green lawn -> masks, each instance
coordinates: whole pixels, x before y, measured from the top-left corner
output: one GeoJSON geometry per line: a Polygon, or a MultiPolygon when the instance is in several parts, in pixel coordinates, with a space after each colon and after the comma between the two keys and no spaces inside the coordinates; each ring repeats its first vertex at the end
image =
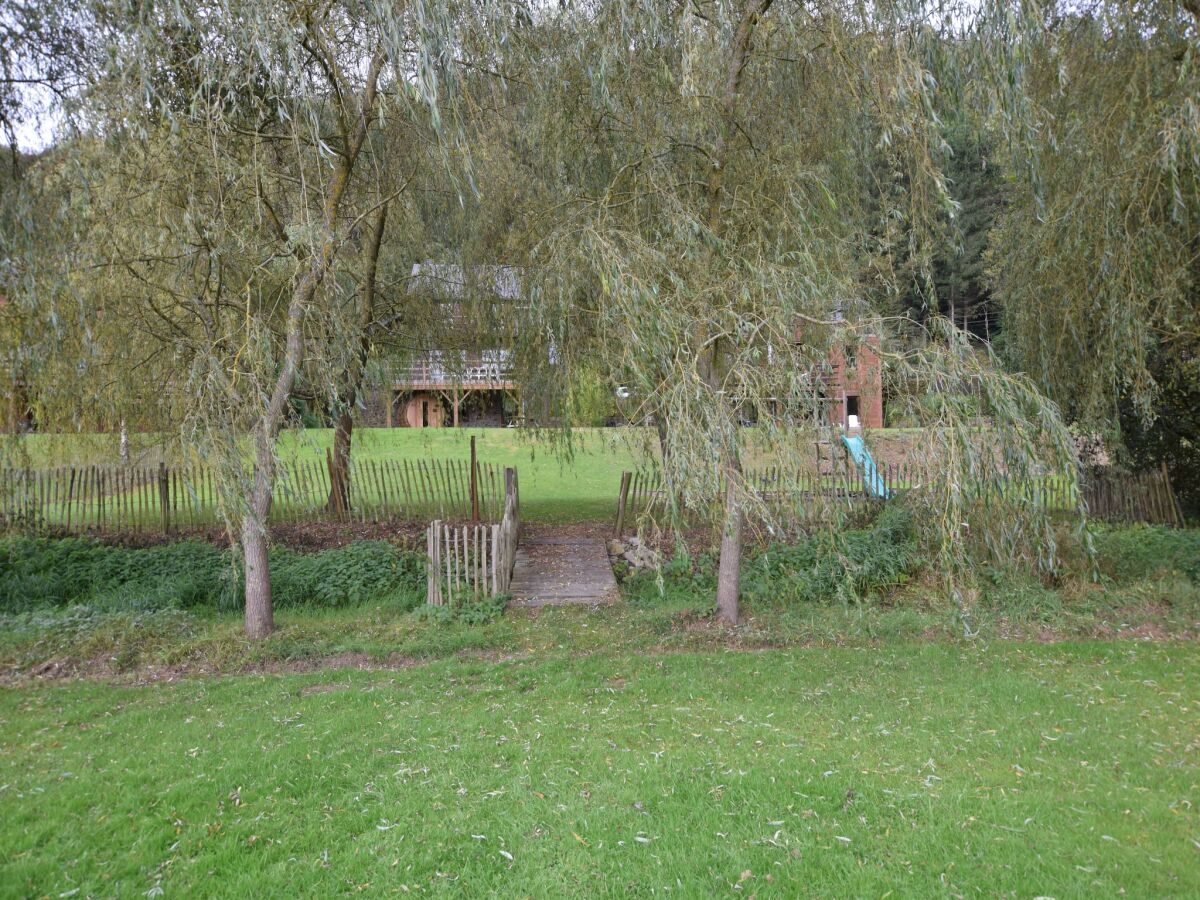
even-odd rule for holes
{"type": "MultiPolygon", "coordinates": [[[[356,459],[469,459],[469,437],[475,436],[479,460],[519,469],[522,517],[532,521],[572,522],[597,519],[610,521],[615,515],[621,472],[639,466],[639,450],[646,446],[647,429],[579,429],[571,456],[556,453],[550,443],[532,440],[513,429],[363,429],[355,432],[356,459]]],[[[333,431],[313,429],[285,437],[282,454],[324,458],[325,447],[331,444],[333,431]]]]}
{"type": "Polygon", "coordinates": [[[460,896],[866,896],[1194,896],[1200,893],[1200,804],[1197,799],[1200,650],[1195,644],[1098,642],[1054,645],[903,643],[871,648],[709,653],[542,652],[500,663],[458,658],[396,671],[329,671],[304,675],[224,677],[138,687],[78,683],[0,692],[0,894],[7,896],[280,896],[418,892],[460,896]]]}

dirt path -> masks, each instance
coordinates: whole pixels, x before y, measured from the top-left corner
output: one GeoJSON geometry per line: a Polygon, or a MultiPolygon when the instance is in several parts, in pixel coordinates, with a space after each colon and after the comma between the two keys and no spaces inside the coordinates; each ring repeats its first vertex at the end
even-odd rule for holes
{"type": "Polygon", "coordinates": [[[570,528],[532,525],[524,527],[518,551],[511,590],[514,606],[535,606],[569,604],[598,604],[614,601],[618,596],[617,586],[605,546],[603,526],[576,525],[570,528]]]}

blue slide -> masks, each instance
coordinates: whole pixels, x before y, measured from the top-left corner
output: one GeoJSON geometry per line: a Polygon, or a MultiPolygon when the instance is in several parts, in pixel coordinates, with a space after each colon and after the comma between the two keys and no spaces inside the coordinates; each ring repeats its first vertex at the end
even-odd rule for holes
{"type": "Polygon", "coordinates": [[[844,435],[840,438],[862,474],[865,489],[870,496],[880,499],[890,499],[891,492],[886,487],[883,479],[877,469],[873,459],[861,436],[848,436],[844,435]]]}

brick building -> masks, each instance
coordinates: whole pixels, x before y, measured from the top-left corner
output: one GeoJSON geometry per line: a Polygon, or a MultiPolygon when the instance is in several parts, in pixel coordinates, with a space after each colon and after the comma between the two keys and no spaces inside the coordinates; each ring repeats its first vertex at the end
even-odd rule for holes
{"type": "Polygon", "coordinates": [[[825,393],[830,423],[841,427],[875,429],[884,427],[882,362],[880,355],[878,338],[871,336],[860,343],[856,351],[839,348],[832,350],[829,360],[831,372],[826,382],[825,393]]]}

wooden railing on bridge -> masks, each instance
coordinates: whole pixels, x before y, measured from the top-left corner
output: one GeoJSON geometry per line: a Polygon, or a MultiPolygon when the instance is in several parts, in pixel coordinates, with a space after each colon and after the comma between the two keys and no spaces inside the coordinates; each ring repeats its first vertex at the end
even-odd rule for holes
{"type": "Polygon", "coordinates": [[[435,519],[426,531],[427,571],[427,603],[435,606],[454,605],[468,598],[499,597],[509,593],[519,539],[520,528],[519,507],[519,488],[516,469],[508,467],[505,471],[505,503],[498,523],[451,524],[435,519]]]}

